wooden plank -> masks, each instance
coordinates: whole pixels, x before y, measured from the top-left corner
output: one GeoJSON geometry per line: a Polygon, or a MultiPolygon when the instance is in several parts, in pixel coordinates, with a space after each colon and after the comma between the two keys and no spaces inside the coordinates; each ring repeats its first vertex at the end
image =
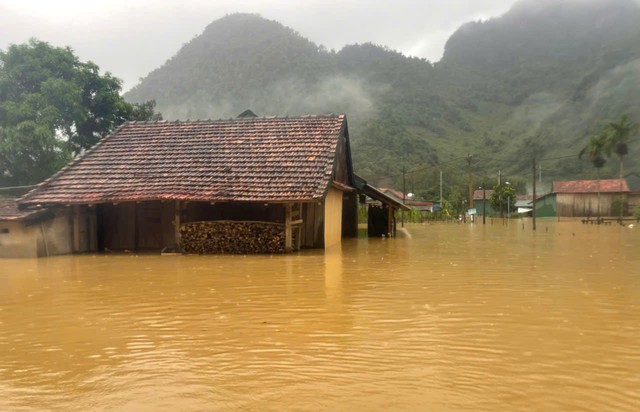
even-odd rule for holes
{"type": "Polygon", "coordinates": [[[181,251],[180,235],[181,215],[181,202],[177,199],[175,203],[174,226],[175,249],[175,250],[179,252],[181,251]]]}
{"type": "Polygon", "coordinates": [[[292,212],[292,204],[286,204],[285,207],[285,252],[291,252],[292,248],[292,222],[291,218],[292,212]]]}
{"type": "Polygon", "coordinates": [[[89,252],[96,252],[98,249],[97,221],[97,216],[95,206],[89,210],[88,234],[89,238],[89,252]]]}
{"type": "Polygon", "coordinates": [[[72,209],[73,219],[73,252],[77,253],[81,250],[80,237],[80,209],[79,205],[74,205],[72,209]]]}

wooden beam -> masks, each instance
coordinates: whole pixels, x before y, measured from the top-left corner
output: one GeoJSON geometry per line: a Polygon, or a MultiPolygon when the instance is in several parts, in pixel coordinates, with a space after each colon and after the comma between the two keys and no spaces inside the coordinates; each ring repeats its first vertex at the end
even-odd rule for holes
{"type": "Polygon", "coordinates": [[[77,204],[72,207],[73,221],[73,252],[77,254],[80,250],[81,243],[80,242],[80,208],[77,204]]]}
{"type": "Polygon", "coordinates": [[[88,246],[90,252],[96,252],[98,249],[97,221],[97,212],[95,207],[90,206],[88,223],[88,233],[89,239],[88,246]]]}
{"type": "Polygon", "coordinates": [[[177,199],[175,203],[174,224],[175,247],[176,252],[181,252],[180,232],[181,220],[181,202],[177,199]]]}
{"type": "Polygon", "coordinates": [[[292,252],[292,221],[291,217],[292,213],[292,206],[290,203],[285,205],[285,252],[292,252]]]}

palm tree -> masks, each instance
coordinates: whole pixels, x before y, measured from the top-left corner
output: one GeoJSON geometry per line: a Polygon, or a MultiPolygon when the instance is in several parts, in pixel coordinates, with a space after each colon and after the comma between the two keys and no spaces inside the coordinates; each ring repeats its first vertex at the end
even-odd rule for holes
{"type": "MultiPolygon", "coordinates": [[[[620,182],[620,196],[622,197],[623,162],[623,157],[628,154],[628,145],[634,135],[639,129],[639,125],[629,120],[628,114],[624,113],[617,122],[613,121],[606,124],[603,129],[603,133],[606,134],[606,143],[605,150],[608,156],[610,156],[614,153],[618,156],[620,164],[619,176],[620,182]]],[[[620,221],[622,224],[623,210],[622,203],[620,209],[620,221]]]]}
{"type": "Polygon", "coordinates": [[[583,149],[582,149],[577,157],[582,158],[585,154],[597,170],[597,218],[600,219],[600,170],[606,162],[604,155],[606,151],[608,139],[607,133],[603,132],[598,135],[591,137],[583,149]]]}
{"type": "Polygon", "coordinates": [[[623,157],[628,154],[628,145],[632,137],[639,130],[639,125],[629,120],[628,114],[623,114],[617,122],[613,121],[608,123],[604,126],[603,131],[607,136],[605,151],[609,157],[614,153],[617,155],[620,161],[620,179],[623,179],[623,157]]]}

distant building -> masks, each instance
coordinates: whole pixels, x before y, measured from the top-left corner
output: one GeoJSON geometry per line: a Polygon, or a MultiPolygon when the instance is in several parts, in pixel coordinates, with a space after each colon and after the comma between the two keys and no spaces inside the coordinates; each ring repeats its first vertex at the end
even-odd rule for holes
{"type": "Polygon", "coordinates": [[[498,213],[491,207],[490,201],[492,194],[493,196],[494,190],[492,189],[487,189],[485,190],[479,189],[474,191],[473,195],[474,201],[474,206],[476,210],[478,216],[482,216],[486,212],[486,216],[491,216],[498,213]]]}
{"type": "Polygon", "coordinates": [[[626,196],[631,193],[625,179],[605,179],[598,180],[554,181],[552,192],[537,199],[536,204],[536,217],[565,217],[612,216],[612,203],[622,195],[626,196]]]}
{"type": "Polygon", "coordinates": [[[423,200],[418,200],[411,196],[405,195],[400,191],[394,189],[388,188],[380,188],[380,192],[381,191],[398,202],[402,203],[411,209],[421,212],[427,212],[431,213],[437,210],[437,206],[434,202],[423,200]]]}
{"type": "Polygon", "coordinates": [[[355,175],[355,185],[361,195],[361,202],[367,209],[367,237],[396,236],[396,219],[395,215],[397,210],[410,210],[408,206],[404,204],[394,196],[391,196],[380,189],[367,183],[363,178],[355,175]]]}

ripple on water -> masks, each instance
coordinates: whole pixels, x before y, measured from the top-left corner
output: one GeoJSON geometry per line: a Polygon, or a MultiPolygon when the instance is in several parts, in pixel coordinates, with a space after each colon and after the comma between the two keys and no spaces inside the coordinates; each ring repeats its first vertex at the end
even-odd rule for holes
{"type": "Polygon", "coordinates": [[[340,253],[305,252],[288,256],[81,256],[7,261],[0,276],[0,410],[35,409],[45,404],[52,409],[191,410],[598,410],[633,411],[640,402],[640,349],[640,283],[639,232],[552,223],[534,235],[521,227],[453,225],[408,226],[413,239],[347,241],[340,253]]]}

